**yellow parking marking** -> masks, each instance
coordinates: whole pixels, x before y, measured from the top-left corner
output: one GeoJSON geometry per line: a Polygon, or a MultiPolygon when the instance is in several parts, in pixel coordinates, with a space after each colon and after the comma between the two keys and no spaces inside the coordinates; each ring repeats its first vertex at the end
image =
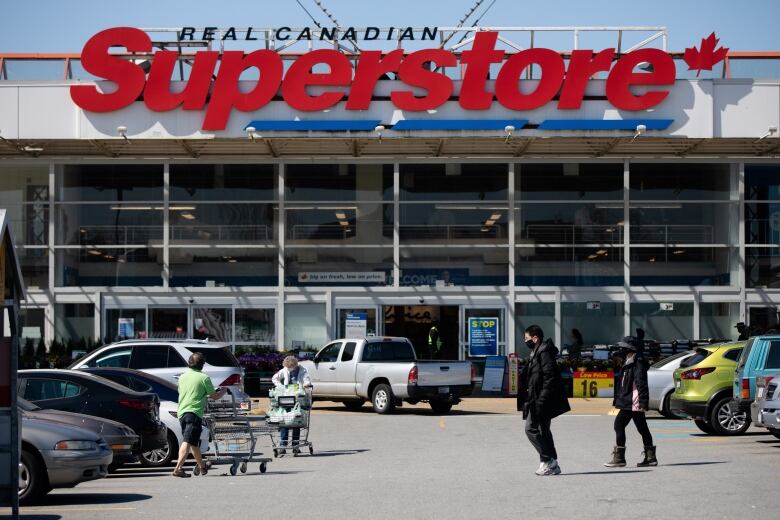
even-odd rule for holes
{"type": "Polygon", "coordinates": [[[618,415],[619,411],[617,408],[612,408],[608,413],[609,416],[614,416],[618,415]]]}
{"type": "Polygon", "coordinates": [[[726,438],[716,437],[708,437],[704,438],[693,438],[692,440],[696,441],[697,442],[717,442],[715,443],[725,442],[726,438]]]}
{"type": "Polygon", "coordinates": [[[63,509],[51,508],[44,508],[40,507],[36,508],[25,507],[20,509],[20,513],[37,512],[91,512],[114,511],[131,511],[137,509],[133,507],[106,507],[84,508],[67,508],[63,509]]]}
{"type": "Polygon", "coordinates": [[[440,417],[438,425],[441,429],[445,429],[446,427],[445,419],[442,417],[440,417]]]}

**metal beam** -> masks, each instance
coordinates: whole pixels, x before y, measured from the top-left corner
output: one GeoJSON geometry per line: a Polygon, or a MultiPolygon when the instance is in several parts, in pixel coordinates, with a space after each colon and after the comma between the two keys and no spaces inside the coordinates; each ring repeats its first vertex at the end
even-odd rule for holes
{"type": "Polygon", "coordinates": [[[695,142],[684,149],[677,154],[678,156],[683,157],[691,153],[697,149],[703,144],[707,142],[708,139],[700,139],[695,142]]]}
{"type": "Polygon", "coordinates": [[[266,138],[265,137],[264,142],[268,148],[272,156],[276,158],[280,156],[278,151],[270,139],[266,138]]]}
{"type": "Polygon", "coordinates": [[[435,156],[437,157],[441,156],[441,153],[445,144],[446,140],[442,138],[441,140],[440,138],[435,152],[435,156]]]}
{"type": "Polygon", "coordinates": [[[604,146],[594,153],[594,157],[600,157],[605,155],[610,152],[621,142],[622,138],[614,138],[606,143],[604,146]]]}
{"type": "Polygon", "coordinates": [[[192,147],[186,140],[179,140],[177,141],[188,154],[189,155],[194,158],[198,158],[200,155],[200,153],[194,149],[192,147]]]}
{"type": "Polygon", "coordinates": [[[529,138],[527,138],[525,142],[518,147],[515,151],[513,155],[516,157],[522,156],[527,150],[535,140],[534,136],[529,138]]]}
{"type": "Polygon", "coordinates": [[[118,157],[120,154],[111,150],[103,143],[97,140],[91,139],[90,138],[89,142],[102,153],[107,156],[114,158],[118,157]]]}

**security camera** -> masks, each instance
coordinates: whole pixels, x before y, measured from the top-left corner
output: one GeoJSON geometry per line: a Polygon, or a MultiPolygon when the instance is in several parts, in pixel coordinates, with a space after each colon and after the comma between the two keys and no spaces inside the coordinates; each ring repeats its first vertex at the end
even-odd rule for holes
{"type": "Polygon", "coordinates": [[[252,126],[248,126],[245,130],[250,140],[254,141],[256,137],[256,128],[252,126]]]}
{"type": "Polygon", "coordinates": [[[632,140],[643,134],[647,132],[647,126],[643,124],[640,124],[636,126],[636,128],[635,133],[632,140]]]}
{"type": "Polygon", "coordinates": [[[515,130],[515,126],[511,125],[507,125],[506,127],[505,125],[504,131],[506,135],[505,144],[506,144],[512,135],[515,130]]]}
{"type": "Polygon", "coordinates": [[[127,134],[128,129],[126,126],[122,125],[117,127],[117,134],[126,140],[128,139],[127,134]]]}
{"type": "Polygon", "coordinates": [[[191,304],[193,304],[195,302],[194,298],[189,298],[188,302],[191,304]]]}
{"type": "Polygon", "coordinates": [[[423,297],[419,297],[419,303],[422,304],[426,301],[424,299],[423,297]]]}
{"type": "Polygon", "coordinates": [[[767,130],[767,132],[756,141],[756,142],[760,141],[777,133],[778,129],[778,127],[773,125],[770,125],[767,130]]]}
{"type": "Polygon", "coordinates": [[[377,135],[379,142],[381,143],[382,138],[382,134],[385,130],[386,129],[384,125],[377,125],[374,130],[377,135]]]}

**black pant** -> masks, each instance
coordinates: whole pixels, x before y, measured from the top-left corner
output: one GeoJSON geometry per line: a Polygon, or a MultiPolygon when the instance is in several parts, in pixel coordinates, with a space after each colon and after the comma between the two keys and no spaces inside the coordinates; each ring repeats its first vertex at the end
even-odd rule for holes
{"type": "Polygon", "coordinates": [[[633,420],[635,425],[643,440],[644,446],[653,446],[653,439],[646,420],[645,412],[641,411],[633,411],[621,409],[615,419],[614,426],[616,434],[616,443],[618,447],[626,447],[626,440],[625,427],[633,420]]]}
{"type": "MultiPolygon", "coordinates": [[[[548,462],[551,460],[557,460],[557,453],[555,448],[553,436],[550,428],[551,424],[551,418],[537,414],[533,409],[529,411],[526,419],[525,428],[526,435],[533,446],[539,454],[541,462],[548,462]]],[[[532,402],[525,405],[533,407],[532,402]]]]}

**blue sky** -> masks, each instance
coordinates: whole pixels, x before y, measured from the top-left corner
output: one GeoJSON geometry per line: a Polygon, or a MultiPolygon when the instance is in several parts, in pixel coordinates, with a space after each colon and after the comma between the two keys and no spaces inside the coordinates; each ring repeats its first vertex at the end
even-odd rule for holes
{"type": "MultiPolygon", "coordinates": [[[[220,2],[165,0],[2,0],[0,12],[0,52],[79,52],[87,39],[101,29],[122,25],[141,27],[222,26],[305,26],[314,24],[294,0],[224,0],[220,2]]],[[[496,0],[495,4],[483,18],[480,25],[509,26],[572,26],[643,25],[666,26],[670,32],[669,50],[680,50],[698,43],[699,39],[715,30],[723,45],[735,50],[780,50],[777,33],[780,16],[780,0],[735,1],[651,0],[630,2],[610,0],[496,0]]],[[[394,0],[390,1],[320,0],[342,25],[367,26],[454,26],[475,0],[394,0]]],[[[322,23],[325,18],[312,0],[300,1],[322,23]]],[[[567,47],[566,43],[551,42],[547,46],[567,47]]],[[[485,0],[477,14],[493,1],[485,0]]],[[[599,47],[595,41],[586,46],[599,47]]]]}

